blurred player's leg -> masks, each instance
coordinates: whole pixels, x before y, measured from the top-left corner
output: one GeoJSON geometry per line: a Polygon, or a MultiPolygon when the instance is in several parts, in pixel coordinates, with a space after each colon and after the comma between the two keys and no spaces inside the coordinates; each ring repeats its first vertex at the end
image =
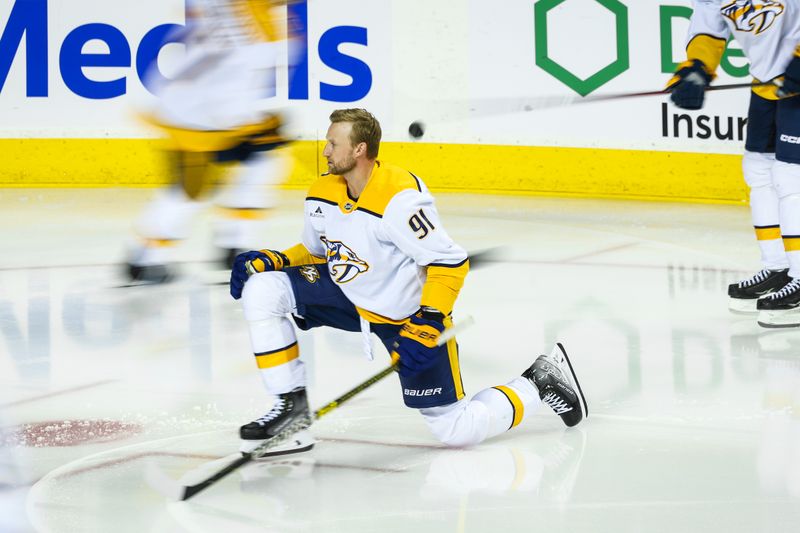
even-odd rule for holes
{"type": "Polygon", "coordinates": [[[220,208],[220,215],[214,226],[214,245],[221,250],[225,265],[228,269],[239,252],[256,248],[263,237],[258,234],[263,219],[269,210],[275,206],[277,200],[275,187],[284,180],[287,165],[283,156],[273,150],[265,152],[254,152],[245,157],[232,172],[229,184],[215,201],[220,208]]]}
{"type": "Polygon", "coordinates": [[[174,274],[169,266],[174,260],[174,249],[180,242],[188,237],[191,223],[199,209],[203,208],[203,203],[200,199],[202,194],[208,187],[208,156],[204,154],[195,154],[183,152],[171,152],[168,154],[174,176],[174,185],[160,193],[146,208],[135,225],[135,230],[138,240],[129,247],[127,265],[127,272],[132,281],[148,283],[162,283],[170,280],[174,274]]]}
{"type": "MultiPolygon", "coordinates": [[[[159,129],[173,150],[179,153],[202,156],[214,162],[229,161],[242,165],[233,178],[232,194],[221,202],[227,220],[216,228],[215,245],[230,251],[222,255],[235,257],[235,252],[250,247],[254,241],[252,234],[264,209],[271,206],[270,199],[264,197],[264,185],[282,179],[284,173],[271,167],[279,164],[267,154],[256,154],[286,142],[277,135],[284,118],[278,111],[286,107],[286,92],[278,86],[279,72],[289,68],[284,49],[292,33],[287,26],[284,2],[215,1],[187,3],[186,24],[176,36],[185,44],[187,54],[168,79],[154,69],[147,75],[156,98],[143,100],[139,107],[140,114],[159,129]]],[[[143,215],[143,240],[130,255],[128,273],[137,281],[160,282],[171,278],[169,246],[187,235],[189,220],[183,204],[173,203],[177,213],[167,213],[163,202],[143,215]],[[181,228],[170,224],[180,218],[181,228]]],[[[192,187],[211,188],[217,185],[208,180],[198,184],[184,178],[180,181],[188,198],[195,201],[200,193],[192,187]]]]}

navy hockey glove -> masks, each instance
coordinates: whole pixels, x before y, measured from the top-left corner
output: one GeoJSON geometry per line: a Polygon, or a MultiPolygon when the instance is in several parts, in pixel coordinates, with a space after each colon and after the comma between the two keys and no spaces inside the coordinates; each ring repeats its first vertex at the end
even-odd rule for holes
{"type": "Polygon", "coordinates": [[[241,298],[244,285],[249,277],[255,273],[280,270],[287,266],[289,262],[287,257],[283,254],[277,251],[271,250],[262,250],[258,251],[250,251],[239,254],[235,259],[231,270],[230,287],[230,293],[233,298],[237,300],[241,298]]]}
{"type": "Polygon", "coordinates": [[[782,85],[777,89],[776,94],[779,98],[785,98],[800,95],[800,47],[797,48],[794,56],[786,68],[782,85]]]}
{"type": "Polygon", "coordinates": [[[400,332],[400,337],[396,343],[395,352],[399,357],[399,373],[403,376],[409,376],[424,370],[432,365],[441,353],[441,347],[436,344],[440,335],[444,331],[445,327],[443,323],[444,315],[437,310],[430,308],[421,308],[418,312],[410,317],[400,332]]]}
{"type": "Polygon", "coordinates": [[[712,79],[712,75],[707,72],[705,65],[702,61],[694,59],[681,64],[668,84],[667,88],[670,92],[670,98],[676,106],[684,109],[693,110],[701,109],[703,107],[705,91],[712,79]]]}

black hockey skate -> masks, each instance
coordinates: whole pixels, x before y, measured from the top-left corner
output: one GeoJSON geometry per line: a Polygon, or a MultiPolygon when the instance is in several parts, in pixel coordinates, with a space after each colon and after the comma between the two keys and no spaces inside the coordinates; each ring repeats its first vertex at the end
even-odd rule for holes
{"type": "Polygon", "coordinates": [[[267,448],[264,453],[258,453],[259,457],[296,453],[309,450],[314,447],[314,440],[305,430],[310,427],[312,421],[309,410],[305,388],[301,387],[287,393],[279,394],[271,410],[264,415],[253,421],[240,427],[240,437],[243,441],[241,451],[247,453],[251,453],[263,444],[267,444],[269,440],[273,439],[282,441],[275,446],[267,448]],[[282,437],[289,436],[285,441],[282,437]]]}
{"type": "Polygon", "coordinates": [[[220,259],[220,265],[223,269],[227,270],[231,270],[233,266],[235,260],[237,256],[241,253],[248,251],[248,250],[236,248],[222,248],[222,256],[220,259]]]}
{"type": "Polygon", "coordinates": [[[791,281],[787,269],[773,270],[764,269],[751,277],[736,283],[730,284],[728,288],[729,302],[729,309],[734,312],[745,313],[754,313],[758,311],[756,302],[762,297],[780,289],[791,281]]]}
{"type": "Polygon", "coordinates": [[[790,278],[789,282],[779,290],[771,293],[759,299],[757,303],[757,308],[759,312],[758,322],[761,326],[770,328],[787,327],[795,327],[800,326],[800,278],[790,278]]]}
{"type": "Polygon", "coordinates": [[[523,372],[522,376],[528,379],[536,388],[543,403],[552,408],[555,413],[559,415],[567,426],[571,427],[576,425],[588,416],[588,406],[573,369],[562,343],[557,343],[550,355],[540,355],[529,369],[523,372]]]}
{"type": "Polygon", "coordinates": [[[147,265],[143,266],[130,263],[126,264],[126,272],[130,281],[134,284],[160,284],[169,282],[174,279],[174,274],[168,266],[164,265],[147,265]]]}

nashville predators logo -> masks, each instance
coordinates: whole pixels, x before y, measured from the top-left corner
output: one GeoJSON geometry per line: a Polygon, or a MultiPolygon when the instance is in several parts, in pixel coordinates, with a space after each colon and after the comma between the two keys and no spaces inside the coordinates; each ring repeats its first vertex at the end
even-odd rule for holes
{"type": "Polygon", "coordinates": [[[327,248],[326,257],[330,272],[334,280],[338,283],[346,283],[353,280],[359,275],[369,269],[369,265],[358,257],[355,252],[342,242],[338,241],[330,241],[323,237],[320,238],[327,248]]]}
{"type": "Polygon", "coordinates": [[[304,265],[299,270],[300,274],[310,283],[315,283],[320,277],[319,272],[316,267],[309,265],[304,265]]]}
{"type": "Polygon", "coordinates": [[[751,32],[757,35],[767,30],[784,11],[785,7],[782,2],[773,0],[734,0],[719,9],[723,15],[732,21],[736,29],[740,31],[751,32]]]}

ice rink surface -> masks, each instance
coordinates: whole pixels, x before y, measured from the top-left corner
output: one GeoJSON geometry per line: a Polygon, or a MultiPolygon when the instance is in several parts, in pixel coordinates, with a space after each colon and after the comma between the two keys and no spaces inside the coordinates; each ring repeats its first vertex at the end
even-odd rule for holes
{"type": "MultiPolygon", "coordinates": [[[[403,406],[397,379],[392,375],[318,421],[311,429],[319,443],[311,452],[251,464],[186,502],[168,502],[142,479],[147,463],[155,463],[173,477],[204,475],[239,448],[236,429],[270,407],[255,368],[242,311],[230,297],[209,242],[209,211],[181,252],[183,277],[165,286],[124,288],[119,266],[131,224],[152,190],[0,190],[0,532],[436,532],[800,532],[800,329],[765,330],[752,317],[727,311],[726,285],[757,270],[758,257],[747,207],[552,198],[517,198],[438,194],[439,208],[449,233],[469,251],[503,246],[495,260],[469,274],[453,317],[472,315],[477,323],[459,336],[462,374],[468,394],[508,381],[559,340],[566,346],[588,399],[590,418],[569,431],[547,407],[509,433],[471,449],[447,449],[435,442],[417,413],[403,406]]],[[[309,366],[311,404],[320,406],[385,367],[385,353],[371,364],[363,357],[359,334],[317,329],[300,335],[301,355],[309,366]]],[[[264,228],[263,247],[284,248],[299,241],[303,193],[289,190],[264,228]]]]}

